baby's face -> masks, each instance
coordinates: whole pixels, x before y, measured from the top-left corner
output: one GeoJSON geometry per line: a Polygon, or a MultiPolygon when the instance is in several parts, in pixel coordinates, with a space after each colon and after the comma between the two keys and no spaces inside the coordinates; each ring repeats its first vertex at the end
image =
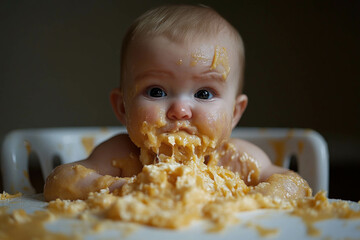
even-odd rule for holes
{"type": "Polygon", "coordinates": [[[150,38],[144,38],[136,40],[129,47],[128,55],[125,68],[125,78],[123,89],[126,118],[126,125],[130,136],[136,145],[142,148],[143,136],[140,131],[144,120],[150,125],[159,125],[158,133],[185,131],[191,134],[205,135],[215,140],[219,143],[223,140],[228,138],[234,125],[233,117],[235,101],[241,69],[236,49],[231,41],[221,37],[205,39],[196,39],[190,42],[174,42],[161,36],[150,38]]]}

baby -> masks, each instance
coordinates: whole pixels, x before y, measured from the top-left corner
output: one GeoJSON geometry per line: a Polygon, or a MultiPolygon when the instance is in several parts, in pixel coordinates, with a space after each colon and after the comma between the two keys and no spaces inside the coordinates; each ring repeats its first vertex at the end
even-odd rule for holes
{"type": "Polygon", "coordinates": [[[230,138],[231,131],[237,124],[245,110],[248,102],[247,96],[242,93],[244,70],[244,48],[242,40],[236,29],[217,13],[208,7],[180,5],[181,6],[164,6],[148,11],[136,20],[126,34],[122,47],[121,78],[120,87],[112,90],[110,98],[114,113],[121,123],[126,126],[128,134],[119,134],[97,146],[87,159],[77,162],[58,166],[47,179],[44,188],[44,196],[47,201],[57,199],[84,199],[89,193],[108,187],[111,192],[122,187],[129,178],[141,172],[144,165],[165,161],[174,156],[178,162],[185,162],[194,154],[200,157],[203,165],[219,165],[238,173],[247,185],[254,186],[251,191],[282,198],[292,199],[311,195],[311,190],[303,179],[295,173],[273,165],[265,153],[251,143],[238,139],[230,138]],[[178,146],[175,154],[173,146],[178,146]]]}

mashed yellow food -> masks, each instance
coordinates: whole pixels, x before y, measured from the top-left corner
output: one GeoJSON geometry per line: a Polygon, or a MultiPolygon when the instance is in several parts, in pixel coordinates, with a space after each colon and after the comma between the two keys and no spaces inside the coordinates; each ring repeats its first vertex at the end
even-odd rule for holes
{"type": "MultiPolygon", "coordinates": [[[[101,193],[92,193],[84,200],[72,201],[58,200],[50,202],[48,208],[57,212],[75,214],[86,211],[95,212],[101,211],[104,218],[144,224],[152,226],[175,229],[189,225],[193,221],[199,219],[209,220],[213,223],[213,230],[220,229],[227,224],[236,220],[234,213],[236,212],[261,208],[269,208],[288,209],[292,207],[290,203],[276,198],[266,197],[256,192],[254,188],[247,185],[256,185],[259,180],[259,167],[254,159],[246,154],[239,155],[233,145],[227,143],[220,152],[214,151],[216,144],[216,139],[211,139],[205,135],[197,136],[184,131],[176,131],[172,133],[159,133],[158,131],[163,125],[162,121],[154,126],[144,122],[141,130],[144,140],[141,147],[140,160],[144,166],[140,173],[130,178],[127,184],[111,193],[104,189],[101,193]],[[238,162],[242,170],[239,174],[217,165],[217,159],[225,155],[232,155],[231,162],[238,162]]],[[[90,170],[77,164],[76,169],[80,175],[87,174],[90,170]]],[[[274,175],[274,181],[279,178],[279,183],[282,182],[282,175],[274,175]]],[[[304,183],[300,183],[304,189],[308,186],[304,183]]],[[[287,176],[296,180],[296,176],[287,176]]],[[[264,186],[262,188],[270,190],[264,186]]]]}
{"type": "Polygon", "coordinates": [[[4,192],[0,194],[0,200],[10,199],[15,198],[22,196],[22,195],[21,193],[13,194],[9,194],[4,191],[4,192]]]}
{"type": "MultiPolygon", "coordinates": [[[[211,230],[216,231],[222,229],[228,224],[237,222],[236,212],[265,208],[292,210],[292,214],[302,217],[307,225],[311,235],[316,235],[313,225],[315,221],[330,217],[349,218],[360,217],[360,213],[351,210],[346,203],[329,203],[324,193],[319,193],[313,198],[308,198],[293,200],[291,196],[286,196],[282,199],[276,197],[284,194],[282,187],[290,180],[295,187],[291,186],[287,189],[301,189],[306,192],[291,192],[287,193],[294,196],[309,196],[311,192],[305,181],[295,174],[282,175],[278,174],[272,176],[268,182],[260,183],[256,187],[248,186],[258,182],[259,174],[259,167],[249,155],[236,155],[233,146],[227,145],[222,152],[214,152],[216,141],[205,136],[192,135],[184,131],[157,134],[157,130],[161,125],[150,127],[145,121],[141,130],[145,139],[144,145],[141,149],[140,160],[144,166],[140,173],[130,178],[127,184],[110,194],[107,188],[115,181],[109,175],[99,179],[99,185],[103,190],[96,192],[92,192],[82,200],[57,200],[49,202],[48,210],[56,214],[64,214],[72,216],[79,216],[85,213],[104,219],[118,220],[165,228],[176,229],[189,225],[192,221],[200,219],[207,220],[213,223],[211,230]],[[234,154],[234,158],[245,170],[240,175],[216,164],[216,158],[230,153],[234,154]],[[273,197],[265,197],[266,191],[274,192],[273,197]],[[205,159],[210,155],[210,159],[205,159]]],[[[80,165],[72,167],[79,173],[79,177],[92,171],[80,165]]],[[[255,229],[259,229],[266,235],[276,234],[278,229],[264,229],[259,226],[254,226],[255,229]]],[[[68,187],[67,193],[70,197],[74,189],[68,187]]]]}
{"type": "MultiPolygon", "coordinates": [[[[160,227],[171,228],[177,228],[188,225],[195,219],[217,219],[223,214],[216,214],[211,209],[219,209],[228,201],[234,201],[246,195],[250,190],[238,174],[214,164],[208,166],[204,162],[205,155],[212,151],[215,146],[214,141],[205,136],[195,136],[183,131],[171,133],[156,134],[157,128],[162,126],[149,126],[145,121],[142,131],[145,136],[144,146],[141,150],[140,159],[144,166],[139,174],[129,179],[128,183],[121,188],[116,190],[111,194],[105,191],[100,194],[92,194],[84,201],[71,202],[58,200],[49,203],[49,209],[54,209],[61,212],[72,212],[88,210],[101,209],[104,213],[105,218],[134,222],[160,227]]],[[[80,175],[86,174],[89,170],[77,164],[76,168],[80,175]]]]}
{"type": "MultiPolygon", "coordinates": [[[[165,124],[160,121],[157,125],[150,125],[145,121],[140,131],[143,135],[140,157],[143,167],[140,173],[128,179],[127,184],[111,193],[105,190],[100,193],[93,193],[81,200],[75,201],[58,200],[50,202],[48,208],[57,212],[76,214],[85,211],[101,211],[105,218],[139,223],[159,227],[175,229],[189,225],[193,221],[199,219],[205,219],[213,222],[215,228],[220,228],[235,219],[233,212],[261,208],[290,208],[289,202],[282,202],[277,199],[266,197],[260,194],[249,193],[255,189],[246,184],[257,183],[259,178],[259,167],[251,157],[245,154],[239,156],[232,144],[227,144],[218,152],[214,151],[216,146],[216,139],[211,139],[207,136],[190,134],[185,130],[161,133],[159,129],[165,124]],[[238,161],[243,171],[239,174],[221,166],[217,166],[217,159],[227,154],[233,156],[232,161],[238,161]]],[[[80,178],[93,171],[77,164],[73,169],[80,178]]],[[[113,183],[111,176],[105,176],[99,179],[99,186],[104,189],[113,183]]],[[[69,183],[65,183],[63,190],[70,200],[76,188],[69,187],[69,183]]],[[[181,126],[183,130],[188,126],[181,126]]],[[[112,166],[117,166],[115,162],[112,166]]]]}

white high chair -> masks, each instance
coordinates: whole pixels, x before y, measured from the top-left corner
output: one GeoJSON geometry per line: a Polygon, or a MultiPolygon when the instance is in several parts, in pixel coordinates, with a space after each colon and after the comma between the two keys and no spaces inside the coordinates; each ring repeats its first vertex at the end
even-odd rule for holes
{"type": "MultiPolygon", "coordinates": [[[[1,159],[1,166],[3,185],[5,191],[9,193],[21,192],[25,194],[31,194],[36,192],[30,181],[29,172],[29,163],[30,155],[35,153],[39,160],[44,180],[49,175],[53,168],[56,159],[60,159],[61,163],[68,163],[86,158],[96,145],[116,134],[126,132],[125,127],[83,127],[79,128],[59,128],[37,129],[25,129],[13,131],[6,135],[2,146],[1,159]]],[[[288,168],[292,159],[297,159],[298,172],[303,178],[307,180],[315,193],[321,190],[328,191],[329,171],[328,149],[325,141],[321,135],[313,130],[299,129],[271,128],[236,128],[233,132],[232,137],[245,139],[255,144],[264,150],[274,162],[275,164],[288,168]]]]}

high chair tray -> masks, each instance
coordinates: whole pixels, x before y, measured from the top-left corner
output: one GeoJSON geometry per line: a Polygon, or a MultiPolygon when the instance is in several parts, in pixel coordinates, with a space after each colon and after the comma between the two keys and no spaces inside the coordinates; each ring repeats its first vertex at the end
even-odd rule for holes
{"type": "MultiPolygon", "coordinates": [[[[73,235],[81,239],[125,239],[129,240],[138,239],[156,240],[161,239],[195,239],[199,240],[210,239],[297,239],[360,239],[360,218],[349,220],[331,219],[315,222],[314,227],[319,230],[319,235],[314,236],[308,234],[308,228],[301,218],[290,215],[286,210],[256,210],[238,213],[239,223],[228,227],[224,230],[219,232],[209,232],[206,230],[208,226],[206,222],[197,222],[184,229],[178,230],[170,230],[107,220],[98,228],[90,221],[78,219],[69,219],[61,218],[46,222],[44,227],[48,233],[59,233],[68,235],[70,240],[73,235]]],[[[41,193],[36,195],[29,195],[11,199],[0,200],[0,208],[5,209],[9,213],[17,209],[24,209],[29,215],[38,210],[44,211],[47,205],[41,193]]],[[[360,204],[353,202],[349,202],[352,209],[360,211],[360,204]]],[[[25,221],[19,225],[18,235],[20,235],[22,229],[29,228],[21,224],[33,224],[25,221]]],[[[27,239],[31,239],[31,231],[26,233],[27,239]]],[[[1,231],[8,231],[0,227],[0,236],[3,236],[1,231]]],[[[19,236],[12,236],[11,239],[19,239],[19,236]]]]}

